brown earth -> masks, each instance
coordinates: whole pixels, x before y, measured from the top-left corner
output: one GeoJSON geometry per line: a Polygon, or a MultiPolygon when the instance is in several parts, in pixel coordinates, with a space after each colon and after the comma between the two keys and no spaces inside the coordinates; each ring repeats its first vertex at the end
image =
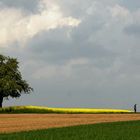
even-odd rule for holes
{"type": "Polygon", "coordinates": [[[0,133],[7,132],[15,132],[31,130],[42,129],[57,127],[71,126],[75,125],[86,124],[92,124],[104,122],[124,121],[135,120],[140,120],[140,114],[0,114],[0,133]]]}

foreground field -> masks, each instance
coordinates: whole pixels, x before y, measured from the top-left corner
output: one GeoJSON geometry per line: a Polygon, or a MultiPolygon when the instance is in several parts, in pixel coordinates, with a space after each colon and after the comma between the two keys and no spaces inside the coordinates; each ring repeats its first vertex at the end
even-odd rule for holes
{"type": "Polygon", "coordinates": [[[101,124],[87,125],[71,127],[55,128],[46,130],[42,130],[25,132],[9,134],[0,134],[0,139],[3,140],[139,140],[140,138],[140,121],[134,121],[132,122],[123,122],[109,123],[101,124]]]}
{"type": "Polygon", "coordinates": [[[6,132],[11,132],[24,131],[40,129],[44,129],[58,127],[71,126],[85,124],[93,124],[102,122],[106,122],[123,121],[136,120],[140,120],[140,114],[0,114],[0,131],[1,133],[6,132]]]}

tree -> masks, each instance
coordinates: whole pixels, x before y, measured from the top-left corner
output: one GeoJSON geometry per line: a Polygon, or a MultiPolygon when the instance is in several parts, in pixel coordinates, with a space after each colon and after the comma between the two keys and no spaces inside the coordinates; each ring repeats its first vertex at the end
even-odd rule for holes
{"type": "Polygon", "coordinates": [[[8,99],[8,97],[16,98],[21,96],[22,93],[29,94],[32,90],[33,92],[33,90],[26,81],[22,79],[22,76],[19,70],[19,66],[18,65],[19,63],[16,58],[10,58],[9,56],[7,57],[0,54],[0,107],[2,107],[3,99],[6,98],[8,99]]]}

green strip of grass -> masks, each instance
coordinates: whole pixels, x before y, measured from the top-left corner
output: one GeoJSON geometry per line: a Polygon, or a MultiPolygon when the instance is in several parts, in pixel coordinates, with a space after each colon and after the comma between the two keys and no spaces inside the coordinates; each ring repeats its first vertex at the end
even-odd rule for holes
{"type": "Polygon", "coordinates": [[[0,134],[0,140],[140,140],[140,121],[131,121],[127,122],[119,122],[109,123],[105,123],[90,125],[85,125],[69,127],[57,128],[50,129],[44,130],[40,130],[25,132],[16,133],[6,134],[0,134]]]}

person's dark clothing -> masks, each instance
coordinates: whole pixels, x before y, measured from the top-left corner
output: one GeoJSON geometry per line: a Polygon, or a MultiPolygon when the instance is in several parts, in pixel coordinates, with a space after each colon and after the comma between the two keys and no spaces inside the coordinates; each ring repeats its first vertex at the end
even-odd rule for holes
{"type": "Polygon", "coordinates": [[[137,105],[135,103],[134,107],[134,111],[136,114],[137,110],[137,105]]]}

